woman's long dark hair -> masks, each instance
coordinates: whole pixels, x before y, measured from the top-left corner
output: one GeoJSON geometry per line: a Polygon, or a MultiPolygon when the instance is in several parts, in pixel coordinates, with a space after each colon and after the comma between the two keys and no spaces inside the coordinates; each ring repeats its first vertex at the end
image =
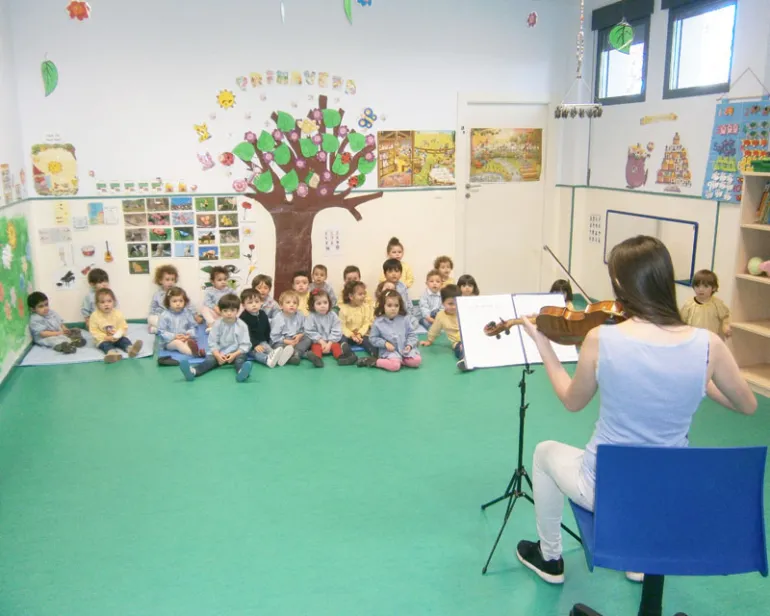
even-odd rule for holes
{"type": "Polygon", "coordinates": [[[614,293],[623,306],[625,312],[628,317],[636,317],[658,325],[683,325],[676,301],[674,271],[669,251],[659,239],[648,236],[638,236],[628,239],[614,247],[610,254],[608,266],[614,293]]]}

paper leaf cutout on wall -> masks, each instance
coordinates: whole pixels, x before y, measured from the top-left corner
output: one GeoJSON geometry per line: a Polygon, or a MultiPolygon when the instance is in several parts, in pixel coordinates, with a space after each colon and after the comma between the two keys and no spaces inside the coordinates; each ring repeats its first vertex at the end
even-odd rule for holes
{"type": "Polygon", "coordinates": [[[288,132],[292,130],[296,127],[296,122],[292,115],[282,111],[277,111],[277,119],[276,123],[279,130],[283,132],[288,132]]]}
{"type": "Polygon", "coordinates": [[[325,133],[327,134],[323,134],[322,141],[322,148],[325,152],[330,153],[336,152],[339,147],[340,143],[338,138],[331,134],[325,133]]]}
{"type": "Polygon", "coordinates": [[[318,151],[318,147],[313,142],[310,138],[301,138],[300,141],[300,147],[302,155],[306,158],[310,158],[316,155],[318,151]]]}
{"type": "Polygon", "coordinates": [[[297,190],[299,183],[299,179],[296,170],[292,170],[292,171],[286,174],[281,180],[281,184],[286,192],[287,193],[291,193],[297,190]]]}
{"type": "Polygon", "coordinates": [[[259,175],[255,184],[257,191],[264,193],[269,193],[273,188],[274,184],[272,175],[268,170],[263,173],[259,175]]]}
{"type": "Polygon", "coordinates": [[[49,60],[45,60],[41,65],[41,71],[46,97],[50,95],[57,88],[59,76],[58,69],[54,63],[49,60]]]}
{"type": "Polygon", "coordinates": [[[353,132],[348,135],[348,143],[351,149],[354,153],[358,152],[364,148],[366,144],[366,139],[364,134],[353,132]]]}
{"type": "Polygon", "coordinates": [[[343,0],[343,3],[345,14],[351,26],[353,22],[352,17],[352,0],[343,0]]]}
{"type": "Polygon", "coordinates": [[[334,162],[332,166],[332,172],[339,176],[344,175],[348,173],[350,165],[342,162],[341,157],[336,157],[334,162]]]}
{"type": "Polygon", "coordinates": [[[262,152],[272,152],[275,148],[275,141],[272,135],[266,131],[262,131],[259,137],[257,144],[257,148],[262,152]]]}
{"type": "Polygon", "coordinates": [[[288,163],[291,159],[291,152],[289,148],[286,144],[281,144],[275,149],[274,154],[274,158],[275,162],[279,165],[284,165],[288,163]]]}
{"type": "Polygon", "coordinates": [[[331,109],[324,109],[322,113],[324,123],[327,128],[335,128],[341,124],[341,114],[337,110],[331,109]]]}
{"type": "Polygon", "coordinates": [[[255,154],[255,149],[252,143],[246,141],[241,143],[233,149],[232,153],[240,159],[247,163],[251,161],[255,154]]]}
{"type": "Polygon", "coordinates": [[[612,47],[621,53],[628,54],[630,53],[630,48],[634,39],[634,30],[627,22],[622,22],[611,28],[609,35],[609,42],[612,47]]]}
{"type": "Polygon", "coordinates": [[[369,161],[364,158],[359,160],[358,166],[358,170],[363,174],[367,174],[374,170],[377,161],[373,160],[369,161]]]}

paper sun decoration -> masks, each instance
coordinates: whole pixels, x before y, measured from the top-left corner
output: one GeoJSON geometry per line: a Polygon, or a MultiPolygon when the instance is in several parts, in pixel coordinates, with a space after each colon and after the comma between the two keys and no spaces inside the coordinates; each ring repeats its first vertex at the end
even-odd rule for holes
{"type": "Polygon", "coordinates": [[[76,19],[80,21],[90,18],[91,8],[88,2],[76,0],[72,0],[67,6],[66,9],[68,12],[71,19],[76,19]]]}

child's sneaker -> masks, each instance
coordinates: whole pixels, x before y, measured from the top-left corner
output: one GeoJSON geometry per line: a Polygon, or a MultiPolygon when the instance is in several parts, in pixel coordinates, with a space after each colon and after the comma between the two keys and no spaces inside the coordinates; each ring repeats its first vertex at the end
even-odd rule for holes
{"type": "Polygon", "coordinates": [[[274,368],[278,362],[281,354],[281,349],[273,349],[268,355],[266,364],[268,368],[274,368]]]}
{"type": "Polygon", "coordinates": [[[68,350],[72,347],[71,346],[70,343],[66,342],[62,342],[53,347],[54,351],[56,351],[63,354],[68,354],[73,351],[68,350]]]}
{"type": "Polygon", "coordinates": [[[70,341],[71,345],[77,348],[81,348],[86,345],[86,341],[81,334],[76,334],[78,335],[73,335],[70,341]]]}
{"type": "Polygon", "coordinates": [[[246,361],[241,367],[238,371],[236,375],[236,382],[243,382],[247,380],[250,374],[252,367],[251,361],[246,361]]]}
{"type": "Polygon", "coordinates": [[[196,340],[191,339],[186,342],[191,351],[193,357],[205,357],[205,352],[200,349],[196,340]]]}
{"type": "Polygon", "coordinates": [[[460,359],[456,364],[457,368],[462,372],[466,372],[470,370],[467,367],[464,359],[460,359]]]}
{"type": "Polygon", "coordinates": [[[172,357],[168,356],[163,357],[159,357],[157,362],[159,366],[179,366],[180,362],[172,357]]]}
{"type": "Polygon", "coordinates": [[[357,359],[357,367],[376,367],[376,363],[377,359],[373,357],[363,357],[357,359]]]}
{"type": "Polygon", "coordinates": [[[132,344],[127,351],[128,356],[131,358],[135,358],[142,348],[143,344],[143,340],[138,340],[132,344]]]}
{"type": "Polygon", "coordinates": [[[108,351],[104,358],[104,363],[111,364],[119,361],[123,358],[121,354],[118,350],[113,349],[108,351]]]}
{"type": "MultiPolygon", "coordinates": [[[[277,364],[279,367],[284,366],[291,361],[295,354],[293,346],[285,346],[279,349],[278,348],[279,354],[277,364]]],[[[299,364],[299,358],[296,363],[299,364]]]]}
{"type": "Polygon", "coordinates": [[[311,351],[307,351],[304,355],[305,359],[309,361],[317,368],[324,368],[324,363],[321,357],[320,357],[311,351]]]}
{"type": "Polygon", "coordinates": [[[338,365],[343,366],[356,365],[358,361],[358,357],[354,354],[351,353],[350,355],[341,355],[337,360],[338,365]]]}
{"type": "Polygon", "coordinates": [[[193,381],[196,375],[195,368],[190,366],[189,361],[184,359],[179,362],[180,369],[184,376],[187,381],[193,381]]]}
{"type": "Polygon", "coordinates": [[[299,365],[300,363],[300,356],[296,353],[294,351],[294,347],[289,346],[291,347],[285,347],[292,349],[292,354],[288,361],[287,360],[287,364],[292,365],[299,365]]]}

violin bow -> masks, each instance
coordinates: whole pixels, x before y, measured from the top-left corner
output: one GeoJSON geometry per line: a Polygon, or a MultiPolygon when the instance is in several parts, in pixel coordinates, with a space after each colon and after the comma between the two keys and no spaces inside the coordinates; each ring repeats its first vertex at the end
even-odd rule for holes
{"type": "Polygon", "coordinates": [[[565,266],[560,261],[549,247],[547,244],[543,246],[544,251],[548,252],[569,278],[577,287],[581,292],[586,299],[586,301],[592,301],[590,296],[572,276],[565,266]]]}

